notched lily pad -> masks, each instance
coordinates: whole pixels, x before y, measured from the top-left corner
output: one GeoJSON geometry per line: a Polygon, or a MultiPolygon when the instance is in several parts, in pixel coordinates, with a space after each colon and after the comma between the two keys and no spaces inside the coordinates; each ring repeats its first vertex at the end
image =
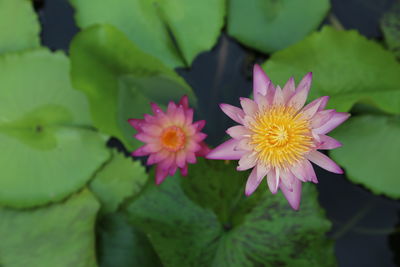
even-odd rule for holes
{"type": "Polygon", "coordinates": [[[318,204],[316,188],[310,184],[304,185],[302,205],[299,212],[292,211],[282,194],[272,195],[264,184],[249,198],[244,197],[244,184],[248,174],[236,172],[233,164],[220,161],[211,161],[201,160],[198,164],[191,166],[187,178],[182,178],[177,175],[158,186],[151,186],[128,207],[128,214],[131,222],[146,233],[165,266],[304,266],[336,266],[333,250],[333,242],[327,239],[325,233],[330,229],[330,222],[325,218],[324,213],[318,204]]]}
{"type": "Polygon", "coordinates": [[[78,190],[91,178],[93,174],[110,155],[105,146],[105,138],[92,128],[86,101],[83,94],[74,90],[71,86],[69,78],[69,61],[63,53],[52,53],[45,49],[38,49],[19,53],[10,53],[0,57],[0,80],[1,84],[0,97],[0,148],[2,152],[0,158],[0,167],[2,171],[2,177],[0,181],[0,204],[13,207],[30,207],[57,201],[78,190]]]}

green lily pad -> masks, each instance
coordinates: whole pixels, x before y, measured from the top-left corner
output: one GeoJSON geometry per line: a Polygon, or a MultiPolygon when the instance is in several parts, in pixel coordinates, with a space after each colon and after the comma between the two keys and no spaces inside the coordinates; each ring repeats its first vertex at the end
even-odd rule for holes
{"type": "Polygon", "coordinates": [[[393,52],[396,56],[398,59],[400,56],[400,3],[396,2],[390,10],[382,17],[380,25],[385,38],[385,42],[389,49],[393,51],[393,52]]]}
{"type": "Polygon", "coordinates": [[[71,197],[64,202],[36,209],[22,210],[16,210],[5,208],[0,208],[0,237],[2,241],[0,244],[0,259],[2,266],[11,267],[29,266],[32,267],[66,267],[70,266],[83,267],[93,267],[97,266],[96,261],[94,227],[96,215],[99,208],[99,204],[91,193],[87,189],[71,197]]]}
{"type": "Polygon", "coordinates": [[[197,1],[175,0],[120,0],[112,1],[80,0],[69,0],[76,10],[76,20],[78,25],[82,28],[97,24],[109,24],[114,26],[126,34],[128,38],[136,44],[144,51],[162,61],[167,65],[171,67],[190,65],[195,57],[201,52],[210,49],[216,42],[224,23],[225,9],[225,0],[205,0],[197,1]]]}
{"type": "Polygon", "coordinates": [[[245,1],[239,0],[230,0],[228,7],[228,33],[242,43],[263,52],[268,53],[274,52],[287,47],[301,40],[319,26],[326,15],[330,7],[329,0],[298,0],[294,1],[288,0],[249,0],[245,1]]]}
{"type": "Polygon", "coordinates": [[[0,181],[0,204],[15,207],[30,207],[60,200],[83,187],[93,174],[110,155],[105,146],[105,138],[92,129],[87,104],[83,94],[74,90],[71,86],[69,78],[69,61],[63,53],[52,53],[46,49],[38,49],[21,53],[9,53],[0,57],[0,99],[1,103],[0,108],[0,167],[2,174],[0,181]]]}
{"type": "Polygon", "coordinates": [[[352,118],[347,122],[332,133],[332,136],[343,142],[343,147],[331,151],[330,154],[334,159],[338,163],[345,168],[347,177],[354,183],[361,184],[369,189],[376,194],[382,194],[394,198],[400,198],[400,181],[398,175],[398,170],[400,150],[400,119],[383,116],[377,116],[370,115],[352,118]]]}
{"type": "Polygon", "coordinates": [[[313,72],[313,83],[309,100],[324,95],[330,96],[329,107],[342,111],[349,111],[354,104],[359,102],[376,106],[385,112],[394,113],[400,113],[400,88],[398,80],[400,73],[400,66],[393,54],[374,41],[370,41],[355,31],[339,31],[327,26],[319,32],[313,34],[297,44],[276,53],[262,66],[274,83],[283,85],[292,75],[299,81],[308,72],[313,72]]]}
{"type": "Polygon", "coordinates": [[[99,265],[103,267],[115,267],[130,266],[151,267],[162,266],[160,261],[146,235],[130,225],[123,214],[117,213],[108,214],[101,218],[98,226],[99,238],[99,265]]]}
{"type": "Polygon", "coordinates": [[[33,9],[31,1],[23,0],[0,0],[0,54],[7,52],[17,51],[20,50],[39,47],[40,43],[39,35],[40,27],[38,19],[33,9]]]}
{"type": "Polygon", "coordinates": [[[122,154],[114,152],[112,158],[96,175],[90,184],[90,188],[97,196],[102,204],[102,212],[105,213],[116,212],[120,204],[129,197],[132,197],[138,194],[147,181],[147,175],[144,168],[139,161],[133,162],[131,158],[127,158],[122,154]]]}
{"type": "Polygon", "coordinates": [[[268,191],[266,183],[262,184],[255,194],[248,198],[244,197],[244,186],[248,173],[236,172],[234,164],[221,161],[212,161],[200,160],[198,164],[191,166],[187,178],[175,177],[168,179],[159,186],[149,186],[146,191],[130,204],[127,211],[131,222],[146,233],[165,266],[323,266],[334,266],[335,262],[332,242],[326,238],[325,233],[330,229],[330,222],[325,218],[323,210],[318,205],[316,188],[308,183],[303,188],[303,198],[300,212],[292,211],[282,193],[274,195],[268,191]]]}
{"type": "Polygon", "coordinates": [[[91,106],[91,111],[95,126],[104,132],[121,140],[129,150],[137,147],[142,144],[131,136],[137,132],[126,121],[131,118],[142,118],[144,113],[151,113],[149,102],[153,101],[164,106],[171,100],[178,101],[182,95],[188,95],[193,105],[195,98],[191,88],[174,71],[166,67],[157,59],[143,52],[127,39],[125,35],[112,26],[95,26],[85,30],[77,35],[72,43],[70,52],[72,65],[72,78],[74,86],[85,93],[89,99],[91,106]]]}

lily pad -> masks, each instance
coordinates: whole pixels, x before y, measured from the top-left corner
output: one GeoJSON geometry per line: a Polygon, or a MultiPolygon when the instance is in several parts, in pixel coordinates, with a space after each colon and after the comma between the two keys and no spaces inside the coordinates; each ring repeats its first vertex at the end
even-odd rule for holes
{"type": "Polygon", "coordinates": [[[192,103],[195,103],[195,98],[189,86],[172,70],[165,66],[157,59],[142,51],[127,39],[125,35],[112,26],[94,26],[83,31],[75,37],[70,50],[72,66],[72,78],[74,86],[86,94],[91,104],[91,111],[95,126],[104,132],[121,140],[128,149],[137,148],[141,143],[132,137],[136,132],[126,121],[131,118],[142,118],[144,113],[151,113],[149,102],[153,101],[165,106],[171,100],[178,101],[182,95],[188,95],[192,103]]]}
{"type": "Polygon", "coordinates": [[[272,55],[268,61],[262,67],[275,83],[284,84],[290,76],[294,76],[298,82],[308,72],[313,72],[313,84],[309,100],[324,95],[330,96],[329,107],[342,111],[349,111],[354,104],[359,102],[376,106],[387,113],[400,113],[400,88],[398,80],[400,76],[400,65],[393,54],[374,41],[368,40],[356,31],[339,31],[327,26],[319,32],[313,34],[299,43],[272,55]]]}
{"type": "Polygon", "coordinates": [[[93,174],[110,155],[105,146],[105,138],[92,128],[86,101],[82,93],[74,90],[71,86],[69,78],[69,61],[63,53],[52,53],[46,49],[37,49],[21,53],[9,53],[0,57],[0,99],[1,103],[0,108],[0,167],[2,174],[0,181],[0,204],[15,207],[30,207],[58,201],[83,187],[93,174]]]}
{"type": "Polygon", "coordinates": [[[22,210],[16,210],[5,208],[0,208],[0,237],[2,241],[0,244],[0,257],[2,266],[13,267],[27,266],[34,267],[66,267],[70,266],[83,267],[96,267],[94,226],[96,215],[100,205],[88,190],[84,190],[78,194],[72,196],[67,201],[36,209],[22,210]]]}
{"type": "Polygon", "coordinates": [[[146,233],[165,266],[330,266],[335,266],[333,244],[324,234],[330,229],[330,222],[325,218],[323,210],[318,205],[316,188],[310,184],[304,185],[302,205],[299,212],[292,211],[282,194],[272,195],[265,184],[249,198],[244,197],[244,186],[248,173],[236,172],[234,164],[221,161],[212,161],[200,160],[198,164],[191,166],[188,178],[175,177],[167,180],[159,186],[149,186],[128,208],[130,221],[146,233]]]}
{"type": "Polygon", "coordinates": [[[164,62],[167,66],[174,67],[183,66],[191,64],[193,60],[199,53],[210,49],[216,42],[224,23],[225,9],[225,0],[205,0],[197,1],[175,0],[124,0],[108,1],[104,0],[100,1],[94,0],[69,0],[76,10],[76,20],[78,25],[82,28],[97,24],[109,24],[114,26],[126,34],[128,38],[136,44],[144,51],[164,62]]]}
{"type": "Polygon", "coordinates": [[[17,51],[20,50],[39,47],[40,43],[39,35],[40,27],[37,16],[33,9],[31,1],[23,0],[0,0],[0,54],[7,52],[17,51]]]}
{"type": "Polygon", "coordinates": [[[347,177],[354,183],[361,184],[369,189],[376,194],[382,194],[394,198],[400,198],[400,182],[398,174],[398,169],[400,154],[400,119],[383,116],[377,116],[370,115],[352,118],[347,122],[332,133],[332,136],[343,142],[343,147],[331,151],[332,158],[345,168],[347,177]]]}
{"type": "Polygon", "coordinates": [[[108,214],[101,218],[98,226],[99,238],[99,265],[103,267],[115,267],[130,266],[151,267],[162,266],[160,261],[151,244],[145,234],[135,228],[128,223],[124,215],[120,213],[114,213],[112,214],[108,214]]]}
{"type": "Polygon", "coordinates": [[[112,158],[96,175],[90,184],[91,189],[99,199],[102,204],[102,212],[105,213],[116,212],[120,204],[129,197],[133,197],[139,193],[146,182],[148,177],[143,166],[141,165],[139,161],[134,162],[131,158],[127,158],[122,154],[114,152],[112,158]]]}
{"type": "Polygon", "coordinates": [[[228,33],[242,43],[265,53],[271,53],[287,47],[301,40],[319,26],[326,15],[330,7],[329,0],[298,0],[294,1],[288,0],[249,0],[245,1],[239,0],[230,0],[228,7],[228,33]]]}

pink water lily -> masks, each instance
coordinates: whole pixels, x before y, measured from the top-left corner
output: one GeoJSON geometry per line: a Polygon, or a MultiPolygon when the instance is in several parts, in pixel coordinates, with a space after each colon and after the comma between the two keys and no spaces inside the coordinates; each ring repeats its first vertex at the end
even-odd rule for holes
{"type": "Polygon", "coordinates": [[[186,176],[188,172],[188,163],[195,163],[197,157],[206,155],[210,150],[203,141],[207,135],[201,132],[205,124],[204,120],[193,122],[193,109],[189,108],[188,97],[183,95],[178,105],[171,101],[168,105],[166,113],[155,103],[151,103],[152,110],[154,115],[145,114],[143,119],[128,119],[129,123],[139,132],[134,137],[140,141],[144,142],[145,145],[132,152],[132,156],[149,156],[147,160],[147,165],[157,164],[155,180],[157,184],[161,184],[168,175],[173,176],[179,167],[182,176],[186,176]]]}
{"type": "Polygon", "coordinates": [[[312,79],[312,73],[307,74],[296,87],[294,79],[290,78],[282,89],[278,85],[276,88],[260,66],[255,65],[253,76],[253,90],[254,100],[247,98],[240,98],[241,109],[227,104],[220,104],[222,111],[240,125],[229,128],[227,132],[232,138],[211,151],[206,157],[210,159],[239,160],[237,170],[242,171],[253,168],[246,184],[245,194],[250,195],[255,191],[265,176],[270,190],[275,195],[279,187],[294,210],[299,209],[301,194],[302,182],[319,182],[310,161],[331,172],[341,174],[343,170],[328,157],[317,150],[327,150],[340,147],[341,143],[326,134],[342,123],[349,117],[348,113],[337,112],[332,109],[324,109],[328,100],[327,96],[320,97],[304,107],[310,88],[312,79]]]}

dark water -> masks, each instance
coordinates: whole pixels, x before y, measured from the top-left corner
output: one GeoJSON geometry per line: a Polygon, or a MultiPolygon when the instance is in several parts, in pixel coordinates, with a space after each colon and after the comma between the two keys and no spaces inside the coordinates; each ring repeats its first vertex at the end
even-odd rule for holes
{"type": "MultiPolygon", "coordinates": [[[[395,232],[395,228],[399,233],[400,223],[400,202],[391,200],[387,198],[373,195],[363,188],[351,183],[342,175],[336,175],[317,168],[319,180],[320,201],[333,225],[330,237],[336,239],[336,253],[340,267],[351,267],[400,266],[400,234],[395,232]]],[[[212,145],[217,145],[225,135],[225,129],[231,125],[231,121],[219,111],[217,103],[224,102],[239,106],[239,96],[249,96],[251,88],[251,72],[253,63],[265,61],[266,57],[243,47],[224,34],[220,38],[218,44],[212,51],[204,53],[198,56],[190,69],[179,69],[178,71],[194,89],[199,99],[198,117],[207,120],[207,126],[205,130],[209,135],[208,142],[212,145]]],[[[37,0],[35,4],[42,23],[42,44],[54,50],[61,49],[67,51],[70,41],[78,31],[73,19],[73,10],[65,0],[37,0]]],[[[378,21],[383,14],[396,0],[332,0],[332,10],[346,29],[356,29],[369,38],[382,39],[378,21]]],[[[117,146],[119,142],[114,140],[111,144],[117,146]]]]}

